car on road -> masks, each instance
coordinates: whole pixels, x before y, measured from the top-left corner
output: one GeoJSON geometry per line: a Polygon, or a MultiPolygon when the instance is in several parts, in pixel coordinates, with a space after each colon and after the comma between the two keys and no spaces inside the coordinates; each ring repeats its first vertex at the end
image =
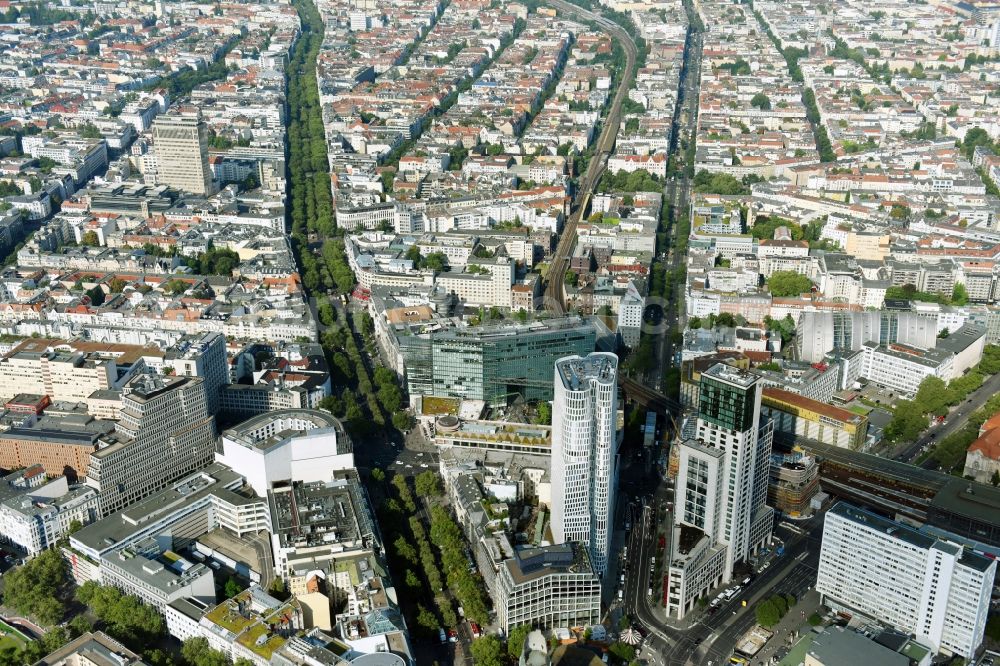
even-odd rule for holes
{"type": "Polygon", "coordinates": [[[447,633],[448,638],[448,642],[452,643],[456,643],[458,635],[456,630],[450,628],[447,633]]]}
{"type": "Polygon", "coordinates": [[[440,643],[443,644],[447,643],[447,635],[444,629],[443,628],[439,628],[439,633],[438,631],[439,639],[440,643]]]}

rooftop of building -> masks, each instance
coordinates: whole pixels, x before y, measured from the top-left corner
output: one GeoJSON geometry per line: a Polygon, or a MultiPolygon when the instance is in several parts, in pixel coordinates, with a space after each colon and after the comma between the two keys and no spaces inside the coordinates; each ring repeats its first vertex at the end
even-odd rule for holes
{"type": "Polygon", "coordinates": [[[126,385],[126,395],[129,400],[144,403],[168,391],[179,389],[190,384],[203,382],[203,378],[183,376],[173,377],[149,373],[142,373],[134,376],[126,385]]]}
{"type": "Polygon", "coordinates": [[[491,445],[503,445],[514,451],[520,448],[551,447],[551,426],[520,423],[480,420],[465,420],[453,415],[444,415],[435,421],[435,438],[447,441],[457,439],[482,442],[484,447],[491,445]]]}
{"type": "Polygon", "coordinates": [[[0,439],[28,440],[48,443],[94,447],[101,438],[114,438],[115,422],[95,418],[87,414],[54,414],[44,413],[37,421],[13,427],[0,435],[0,439]]]}
{"type": "Polygon", "coordinates": [[[910,526],[887,518],[842,501],[834,505],[827,513],[836,515],[858,524],[864,525],[875,531],[883,533],[892,538],[900,540],[921,549],[938,549],[960,557],[961,564],[985,572],[995,561],[951,542],[936,539],[910,526]]]}
{"type": "Polygon", "coordinates": [[[584,381],[594,381],[606,384],[616,382],[618,362],[618,357],[614,354],[602,352],[594,352],[585,357],[575,356],[566,357],[558,360],[555,367],[564,387],[568,390],[580,390],[584,381]]]}
{"type": "Polygon", "coordinates": [[[243,489],[243,478],[228,467],[215,463],[200,471],[180,479],[167,488],[83,528],[71,536],[71,542],[76,542],[94,551],[105,551],[130,538],[145,526],[185,507],[196,503],[210,495],[216,494],[233,504],[238,505],[259,500],[253,497],[251,491],[243,489]]]}
{"type": "Polygon", "coordinates": [[[873,342],[867,342],[863,344],[867,347],[876,348],[878,352],[899,360],[918,364],[930,368],[936,368],[953,356],[953,352],[943,348],[924,349],[900,343],[892,343],[888,345],[877,345],[873,342]]]}
{"type": "Polygon", "coordinates": [[[202,620],[232,635],[235,641],[257,654],[267,661],[275,651],[284,645],[292,627],[301,626],[301,610],[297,601],[293,598],[287,602],[282,602],[269,595],[257,585],[251,587],[207,612],[202,620]]]}
{"type": "Polygon", "coordinates": [[[813,637],[812,643],[807,653],[815,662],[824,666],[838,666],[846,664],[879,664],[883,666],[909,666],[909,658],[878,643],[850,629],[834,626],[813,637]]]}
{"type": "Polygon", "coordinates": [[[375,535],[375,523],[365,492],[355,472],[351,470],[338,474],[338,478],[330,481],[305,483],[300,482],[276,483],[272,491],[268,493],[274,532],[285,546],[305,547],[340,544],[340,548],[364,548],[375,535]]]}
{"type": "Polygon", "coordinates": [[[769,400],[773,403],[783,403],[799,409],[807,410],[836,421],[858,425],[864,422],[865,417],[850,411],[788,391],[771,387],[767,387],[762,390],[762,400],[769,400]]]}
{"type": "Polygon", "coordinates": [[[759,380],[759,376],[755,373],[723,363],[719,363],[706,370],[702,373],[702,377],[708,377],[720,381],[745,389],[751,387],[759,380]]]}
{"type": "Polygon", "coordinates": [[[204,564],[191,562],[172,551],[156,552],[157,546],[150,539],[134,547],[128,547],[102,556],[102,563],[123,570],[132,578],[141,582],[145,587],[155,590],[164,596],[168,596],[178,589],[201,577],[212,576],[212,570],[204,564]]]}
{"type": "Polygon", "coordinates": [[[340,421],[330,414],[322,411],[309,409],[283,409],[268,412],[249,418],[238,425],[223,432],[223,437],[247,447],[254,448],[265,451],[306,433],[318,434],[324,432],[333,432],[336,436],[337,454],[349,453],[351,449],[350,440],[340,421]]]}
{"type": "Polygon", "coordinates": [[[60,338],[29,338],[20,343],[9,352],[7,356],[19,355],[23,356],[34,355],[40,356],[50,351],[76,352],[103,355],[114,358],[118,364],[129,365],[144,357],[153,357],[160,358],[164,357],[164,352],[154,345],[136,345],[98,342],[87,340],[68,340],[60,338]]]}
{"type": "Polygon", "coordinates": [[[939,510],[978,522],[983,522],[993,524],[1000,524],[1000,489],[987,485],[959,478],[951,477],[946,481],[941,489],[936,493],[931,501],[931,508],[939,510]]]}
{"type": "Polygon", "coordinates": [[[945,337],[937,340],[937,348],[949,351],[955,354],[959,354],[986,336],[987,331],[985,327],[977,324],[967,323],[945,337]]]}
{"type": "Polygon", "coordinates": [[[64,666],[68,664],[76,664],[78,660],[91,666],[147,666],[145,662],[136,654],[102,632],[88,632],[78,637],[35,663],[34,666],[64,666]]]}
{"type": "Polygon", "coordinates": [[[502,562],[517,586],[552,574],[572,574],[589,575],[597,581],[586,548],[574,543],[566,543],[554,545],[533,547],[516,550],[513,557],[502,562]]]}

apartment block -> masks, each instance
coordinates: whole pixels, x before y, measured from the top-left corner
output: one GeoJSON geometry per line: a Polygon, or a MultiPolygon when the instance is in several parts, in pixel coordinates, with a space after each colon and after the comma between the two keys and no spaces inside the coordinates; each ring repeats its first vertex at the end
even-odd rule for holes
{"type": "Polygon", "coordinates": [[[96,491],[87,486],[80,485],[70,486],[64,475],[49,480],[40,464],[0,477],[0,540],[14,543],[30,556],[38,555],[41,551],[54,546],[59,539],[66,535],[74,522],[86,525],[94,520],[98,513],[98,500],[96,491]]]}

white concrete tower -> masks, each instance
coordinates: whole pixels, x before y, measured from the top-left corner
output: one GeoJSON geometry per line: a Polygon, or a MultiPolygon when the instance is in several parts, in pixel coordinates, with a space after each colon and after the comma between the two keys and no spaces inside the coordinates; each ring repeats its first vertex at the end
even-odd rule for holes
{"type": "Polygon", "coordinates": [[[606,353],[592,353],[586,357],[570,356],[555,362],[551,481],[552,485],[552,513],[551,528],[556,543],[579,542],[588,546],[595,570],[602,576],[607,569],[617,482],[617,452],[619,430],[617,416],[617,355],[606,353]]]}

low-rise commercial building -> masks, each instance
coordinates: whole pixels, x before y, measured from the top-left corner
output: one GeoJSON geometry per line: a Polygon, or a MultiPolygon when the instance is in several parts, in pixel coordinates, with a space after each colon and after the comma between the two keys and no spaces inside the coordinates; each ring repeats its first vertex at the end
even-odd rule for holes
{"type": "Polygon", "coordinates": [[[762,414],[773,421],[775,438],[793,441],[797,438],[811,439],[835,446],[857,450],[863,446],[868,430],[868,422],[865,416],[781,389],[765,388],[761,399],[762,414]]]}
{"type": "Polygon", "coordinates": [[[586,547],[572,542],[559,545],[524,549],[515,552],[515,556],[503,562],[496,577],[494,600],[499,624],[506,633],[512,628],[524,624],[548,628],[596,624],[600,617],[600,582],[591,565],[586,547]]]}

